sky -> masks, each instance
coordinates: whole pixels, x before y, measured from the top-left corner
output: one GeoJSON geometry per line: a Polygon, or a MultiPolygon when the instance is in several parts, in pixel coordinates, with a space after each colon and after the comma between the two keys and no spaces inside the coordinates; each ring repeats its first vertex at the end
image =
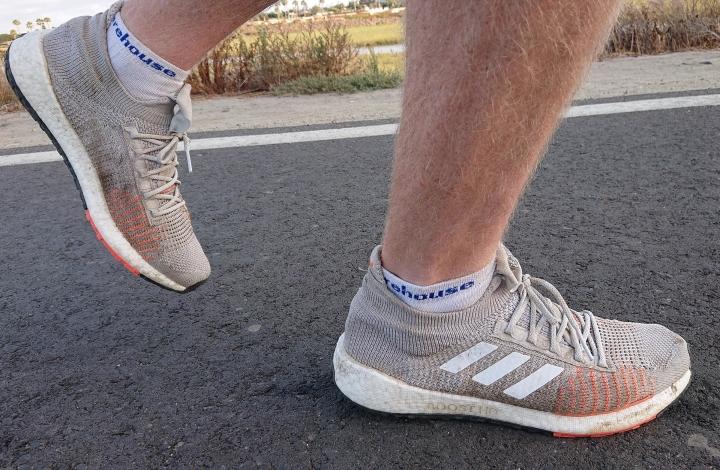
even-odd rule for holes
{"type": "MultiPolygon", "coordinates": [[[[107,9],[115,0],[0,0],[0,32],[7,32],[14,27],[11,23],[13,19],[18,19],[23,23],[19,30],[24,33],[25,23],[30,20],[34,22],[38,17],[49,16],[52,20],[52,25],[56,26],[76,16],[91,15],[107,9]]],[[[336,0],[326,0],[325,4],[329,6],[340,2],[336,0]]],[[[307,0],[307,4],[311,7],[319,2],[317,0],[307,0]]]]}
{"type": "Polygon", "coordinates": [[[39,17],[49,16],[52,20],[52,24],[56,26],[74,17],[84,15],[91,15],[104,10],[112,4],[114,0],[94,0],[90,1],[84,0],[0,0],[0,32],[7,32],[15,27],[11,23],[13,19],[18,19],[23,23],[19,31],[24,32],[24,26],[27,21],[33,21],[39,17]]]}

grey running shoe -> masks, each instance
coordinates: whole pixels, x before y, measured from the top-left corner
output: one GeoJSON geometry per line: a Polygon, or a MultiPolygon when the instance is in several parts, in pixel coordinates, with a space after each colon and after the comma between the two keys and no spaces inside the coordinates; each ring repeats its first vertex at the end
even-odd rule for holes
{"type": "Polygon", "coordinates": [[[107,12],[91,17],[76,18],[50,31],[35,31],[13,41],[6,56],[6,71],[10,84],[27,109],[52,140],[74,176],[86,210],[86,217],[107,249],[131,272],[169,289],[183,291],[205,280],[210,274],[209,263],[193,231],[189,212],[179,190],[176,148],[181,141],[188,145],[186,134],[191,120],[190,89],[186,85],[173,103],[153,104],[138,102],[127,93],[116,77],[108,57],[106,31],[121,4],[116,4],[107,12]]]}
{"type": "Polygon", "coordinates": [[[345,331],[338,342],[334,357],[335,381],[342,392],[353,401],[367,408],[389,413],[435,415],[459,415],[485,418],[548,431],[559,437],[584,437],[608,435],[634,429],[652,420],[684,391],[690,380],[690,361],[686,343],[682,338],[660,325],[629,323],[598,318],[588,311],[577,312],[570,309],[556,289],[545,281],[523,274],[517,261],[503,245],[498,251],[496,273],[484,297],[468,309],[443,314],[425,313],[410,308],[387,289],[382,272],[379,246],[372,254],[369,271],[351,305],[345,331]]]}

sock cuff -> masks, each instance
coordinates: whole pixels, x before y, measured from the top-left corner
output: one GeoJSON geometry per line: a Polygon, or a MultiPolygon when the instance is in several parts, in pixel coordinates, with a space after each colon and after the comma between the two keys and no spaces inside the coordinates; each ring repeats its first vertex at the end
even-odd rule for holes
{"type": "Polygon", "coordinates": [[[127,27],[122,20],[121,13],[117,12],[111,22],[109,28],[108,41],[115,41],[123,47],[120,48],[109,46],[109,50],[111,55],[111,59],[120,52],[127,51],[130,55],[134,56],[137,64],[144,64],[147,69],[161,75],[174,80],[183,81],[187,79],[189,72],[178,67],[156,54],[133,34],[127,27]]]}
{"type": "Polygon", "coordinates": [[[420,286],[406,281],[386,269],[382,268],[383,275],[387,288],[407,304],[416,309],[428,312],[443,313],[466,308],[478,301],[486,291],[492,279],[495,269],[495,262],[493,261],[476,273],[426,286],[420,286]]]}

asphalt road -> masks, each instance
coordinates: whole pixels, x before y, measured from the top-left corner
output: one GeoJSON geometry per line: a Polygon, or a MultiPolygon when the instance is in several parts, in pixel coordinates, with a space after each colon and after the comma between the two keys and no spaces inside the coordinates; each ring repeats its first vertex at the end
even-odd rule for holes
{"type": "Polygon", "coordinates": [[[571,119],[563,125],[519,209],[506,241],[529,272],[552,281],[576,308],[589,308],[599,315],[626,320],[662,323],[686,337],[690,345],[695,376],[686,394],[659,419],[635,432],[597,440],[565,440],[494,424],[449,420],[395,418],[368,412],[345,400],[333,385],[331,355],[351,299],[361,279],[369,251],[379,241],[386,202],[391,136],[202,152],[194,158],[195,173],[184,179],[183,189],[194,215],[195,228],[215,268],[211,281],[192,293],[178,296],[132,277],[102,249],[83,217],[79,196],[62,163],[0,167],[0,467],[106,468],[110,467],[413,468],[671,468],[720,466],[719,316],[720,286],[720,165],[717,142],[720,108],[697,108],[571,119]]]}

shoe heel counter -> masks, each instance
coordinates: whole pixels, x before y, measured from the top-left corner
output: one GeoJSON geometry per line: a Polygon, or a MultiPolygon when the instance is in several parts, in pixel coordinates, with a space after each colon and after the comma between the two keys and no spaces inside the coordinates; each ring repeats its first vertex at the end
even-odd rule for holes
{"type": "Polygon", "coordinates": [[[49,31],[43,36],[42,47],[47,65],[47,71],[57,92],[60,92],[67,88],[73,88],[74,78],[81,76],[88,71],[82,70],[87,61],[81,54],[81,48],[83,40],[82,32],[85,26],[84,17],[72,19],[49,31]]]}
{"type": "Polygon", "coordinates": [[[74,18],[47,32],[43,39],[43,48],[48,66],[48,71],[57,89],[68,88],[81,95],[92,95],[97,93],[99,85],[107,74],[106,67],[99,65],[104,64],[107,51],[105,20],[106,13],[100,13],[92,17],[82,16],[74,18]],[[86,77],[79,81],[78,77],[86,77]]]}
{"type": "Polygon", "coordinates": [[[390,293],[384,283],[368,272],[365,277],[362,285],[351,302],[345,330],[345,350],[356,360],[381,371],[397,373],[398,366],[417,360],[427,360],[445,349],[452,340],[443,330],[442,323],[436,316],[415,311],[395,299],[394,294],[390,293]]]}
{"type": "Polygon", "coordinates": [[[396,330],[390,326],[388,317],[380,304],[381,300],[371,290],[370,283],[377,282],[369,272],[363,280],[362,285],[355,295],[351,303],[345,325],[345,348],[348,354],[360,362],[382,370],[385,359],[388,355],[396,355],[395,347],[396,343],[392,337],[392,332],[396,330]]]}
{"type": "Polygon", "coordinates": [[[362,285],[358,290],[351,301],[347,317],[345,323],[345,328],[344,333],[346,348],[349,353],[358,340],[365,337],[369,328],[367,320],[368,313],[366,294],[366,279],[363,279],[362,285]]]}

